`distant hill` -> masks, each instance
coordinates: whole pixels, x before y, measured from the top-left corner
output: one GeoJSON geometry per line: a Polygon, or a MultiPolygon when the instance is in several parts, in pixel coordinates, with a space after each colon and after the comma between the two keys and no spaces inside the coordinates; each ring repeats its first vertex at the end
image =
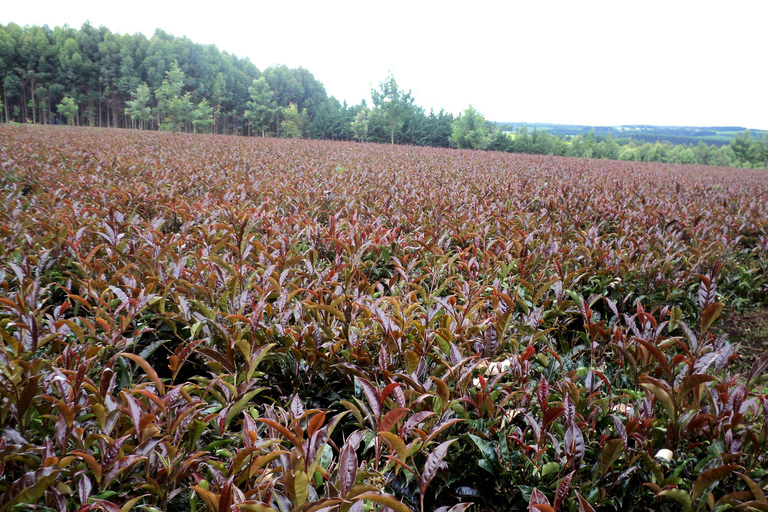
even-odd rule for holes
{"type": "MultiPolygon", "coordinates": [[[[748,128],[733,126],[700,127],[638,125],[604,126],[572,125],[557,124],[513,122],[511,123],[496,123],[500,126],[507,126],[513,131],[526,125],[529,131],[536,129],[561,137],[565,136],[586,135],[590,130],[594,130],[594,134],[600,136],[610,135],[614,138],[631,138],[641,142],[668,142],[672,144],[695,145],[700,141],[718,146],[728,145],[734,139],[736,134],[743,132],[748,128]]],[[[758,134],[763,130],[749,129],[753,133],[758,134]]]]}

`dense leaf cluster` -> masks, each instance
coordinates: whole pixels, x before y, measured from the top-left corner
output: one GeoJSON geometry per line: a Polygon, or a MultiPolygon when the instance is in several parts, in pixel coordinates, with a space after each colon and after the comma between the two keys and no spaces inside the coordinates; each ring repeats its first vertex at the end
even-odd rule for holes
{"type": "Polygon", "coordinates": [[[0,313],[0,512],[37,505],[52,510],[245,510],[262,511],[464,510],[471,501],[475,510],[722,510],[731,506],[765,510],[768,399],[760,387],[768,360],[760,359],[748,376],[733,376],[729,363],[739,352],[715,331],[722,309],[767,301],[768,186],[761,171],[576,159],[371,144],[54,127],[2,125],[0,137],[0,313]]]}

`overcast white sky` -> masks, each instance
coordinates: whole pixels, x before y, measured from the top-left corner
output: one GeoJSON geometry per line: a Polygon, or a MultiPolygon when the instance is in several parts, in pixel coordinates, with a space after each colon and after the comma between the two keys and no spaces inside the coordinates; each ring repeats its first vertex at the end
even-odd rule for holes
{"type": "Polygon", "coordinates": [[[328,94],[357,105],[363,97],[370,103],[370,90],[392,70],[401,88],[411,89],[419,106],[458,113],[471,104],[489,120],[594,125],[644,124],[706,126],[741,126],[768,130],[768,51],[768,0],[654,0],[634,1],[620,0],[435,1],[326,1],[174,2],[138,0],[125,2],[79,0],[23,2],[8,0],[0,10],[0,22],[54,26],[66,24],[78,28],[86,20],[120,33],[142,32],[150,38],[156,28],[250,59],[260,70],[277,63],[308,68],[325,86],[328,94]]]}

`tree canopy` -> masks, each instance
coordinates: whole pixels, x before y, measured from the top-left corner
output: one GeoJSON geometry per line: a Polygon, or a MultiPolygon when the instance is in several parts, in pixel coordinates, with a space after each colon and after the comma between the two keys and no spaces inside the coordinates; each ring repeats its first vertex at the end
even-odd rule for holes
{"type": "Polygon", "coordinates": [[[456,147],[470,149],[487,149],[489,142],[489,131],[488,124],[484,116],[477,111],[470,105],[459,118],[454,121],[452,125],[452,129],[451,140],[456,147]]]}
{"type": "Polygon", "coordinates": [[[403,115],[413,106],[413,98],[410,90],[406,92],[400,89],[395,78],[391,72],[384,81],[379,83],[379,89],[371,89],[371,96],[375,107],[383,111],[388,121],[390,129],[390,142],[394,145],[395,137],[395,128],[401,124],[403,115]]]}

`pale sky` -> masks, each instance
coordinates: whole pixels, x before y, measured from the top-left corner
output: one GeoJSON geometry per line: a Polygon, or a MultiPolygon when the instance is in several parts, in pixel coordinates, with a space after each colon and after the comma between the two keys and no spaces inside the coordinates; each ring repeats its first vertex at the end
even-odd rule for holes
{"type": "Polygon", "coordinates": [[[401,88],[413,90],[417,105],[459,113],[471,104],[491,121],[596,125],[644,124],[703,126],[740,126],[768,130],[768,68],[764,65],[768,57],[768,0],[655,0],[633,1],[622,0],[441,1],[292,1],[206,2],[43,0],[31,4],[8,0],[0,10],[0,23],[79,26],[88,19],[96,27],[103,25],[118,33],[143,33],[150,38],[157,27],[200,44],[215,44],[220,50],[250,59],[260,70],[275,64],[306,67],[325,87],[328,94],[357,105],[364,97],[370,106],[370,89],[392,72],[401,88]]]}

